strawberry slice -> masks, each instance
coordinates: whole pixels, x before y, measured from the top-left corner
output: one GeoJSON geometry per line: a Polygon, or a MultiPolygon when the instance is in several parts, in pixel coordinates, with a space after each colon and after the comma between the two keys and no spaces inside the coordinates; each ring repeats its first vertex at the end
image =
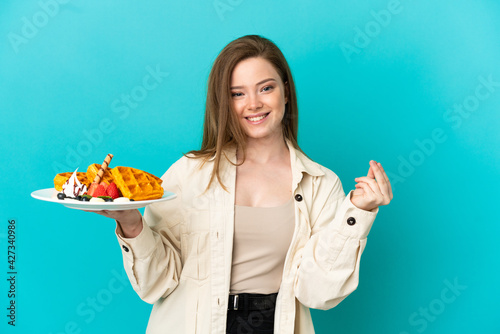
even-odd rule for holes
{"type": "Polygon", "coordinates": [[[94,196],[93,194],[96,189],[99,185],[98,183],[93,182],[90,186],[87,192],[88,195],[93,196],[94,196]]]}
{"type": "Polygon", "coordinates": [[[115,199],[121,196],[119,191],[115,183],[113,182],[112,181],[106,189],[106,194],[114,199],[115,199]]]}
{"type": "Polygon", "coordinates": [[[105,191],[106,191],[106,190],[109,185],[107,182],[103,181],[102,180],[99,184],[103,186],[105,191]]]}
{"type": "Polygon", "coordinates": [[[95,189],[92,195],[90,196],[96,197],[103,196],[107,196],[104,186],[99,184],[95,189]]]}

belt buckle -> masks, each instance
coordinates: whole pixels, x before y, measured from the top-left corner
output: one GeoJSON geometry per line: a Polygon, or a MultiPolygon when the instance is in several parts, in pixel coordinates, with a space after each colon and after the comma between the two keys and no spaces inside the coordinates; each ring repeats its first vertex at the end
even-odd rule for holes
{"type": "Polygon", "coordinates": [[[237,293],[235,296],[234,294],[233,304],[233,308],[234,310],[238,310],[239,295],[237,293]]]}

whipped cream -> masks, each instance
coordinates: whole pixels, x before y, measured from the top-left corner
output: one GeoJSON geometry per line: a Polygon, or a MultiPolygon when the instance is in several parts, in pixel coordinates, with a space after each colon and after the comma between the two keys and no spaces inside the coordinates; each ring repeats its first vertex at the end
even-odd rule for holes
{"type": "Polygon", "coordinates": [[[125,197],[119,197],[115,199],[114,200],[115,203],[119,203],[130,202],[130,199],[125,197]]]}
{"type": "Polygon", "coordinates": [[[87,193],[87,187],[78,180],[77,176],[77,172],[78,168],[77,168],[70,178],[62,185],[63,193],[68,197],[76,197],[80,195],[83,195],[86,191],[87,193]]]}

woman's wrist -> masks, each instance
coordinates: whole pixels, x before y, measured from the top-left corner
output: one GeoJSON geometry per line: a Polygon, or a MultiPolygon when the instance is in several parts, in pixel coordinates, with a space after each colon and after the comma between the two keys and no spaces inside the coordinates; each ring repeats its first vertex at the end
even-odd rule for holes
{"type": "Polygon", "coordinates": [[[142,217],[141,213],[137,210],[132,210],[134,211],[128,213],[122,217],[117,217],[116,221],[119,224],[125,238],[134,238],[139,235],[142,230],[143,226],[142,221],[142,217]]]}

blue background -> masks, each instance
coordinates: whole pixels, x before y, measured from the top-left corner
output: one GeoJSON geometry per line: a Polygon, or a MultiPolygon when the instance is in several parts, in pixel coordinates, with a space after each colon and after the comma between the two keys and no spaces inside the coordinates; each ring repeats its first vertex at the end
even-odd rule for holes
{"type": "Polygon", "coordinates": [[[307,154],[339,175],[346,193],[355,186],[354,178],[366,175],[370,158],[382,162],[393,184],[394,202],[380,210],[363,255],[359,288],[339,306],[329,311],[311,310],[317,333],[498,333],[499,259],[496,243],[500,231],[498,210],[500,74],[500,4],[496,1],[363,1],[156,1],[124,3],[120,1],[75,0],[55,6],[53,0],[29,1],[4,0],[0,6],[0,132],[2,136],[0,262],[0,333],[143,333],[152,307],[141,301],[123,277],[121,251],[114,235],[114,222],[100,216],[36,200],[29,196],[33,190],[51,187],[54,175],[101,162],[107,153],[115,154],[112,165],[132,166],[160,175],[183,153],[200,146],[207,76],[217,54],[229,41],[246,34],[260,34],[276,42],[288,59],[296,82],[300,109],[299,142],[307,154]],[[7,219],[17,220],[17,327],[7,326],[7,219]],[[141,88],[149,68],[166,73],[150,91],[141,88]],[[136,96],[131,107],[122,102],[122,94],[136,96]],[[454,105],[466,104],[460,115],[454,105]],[[460,285],[454,293],[447,285],[460,285]],[[487,87],[483,81],[494,81],[487,87]]]}

